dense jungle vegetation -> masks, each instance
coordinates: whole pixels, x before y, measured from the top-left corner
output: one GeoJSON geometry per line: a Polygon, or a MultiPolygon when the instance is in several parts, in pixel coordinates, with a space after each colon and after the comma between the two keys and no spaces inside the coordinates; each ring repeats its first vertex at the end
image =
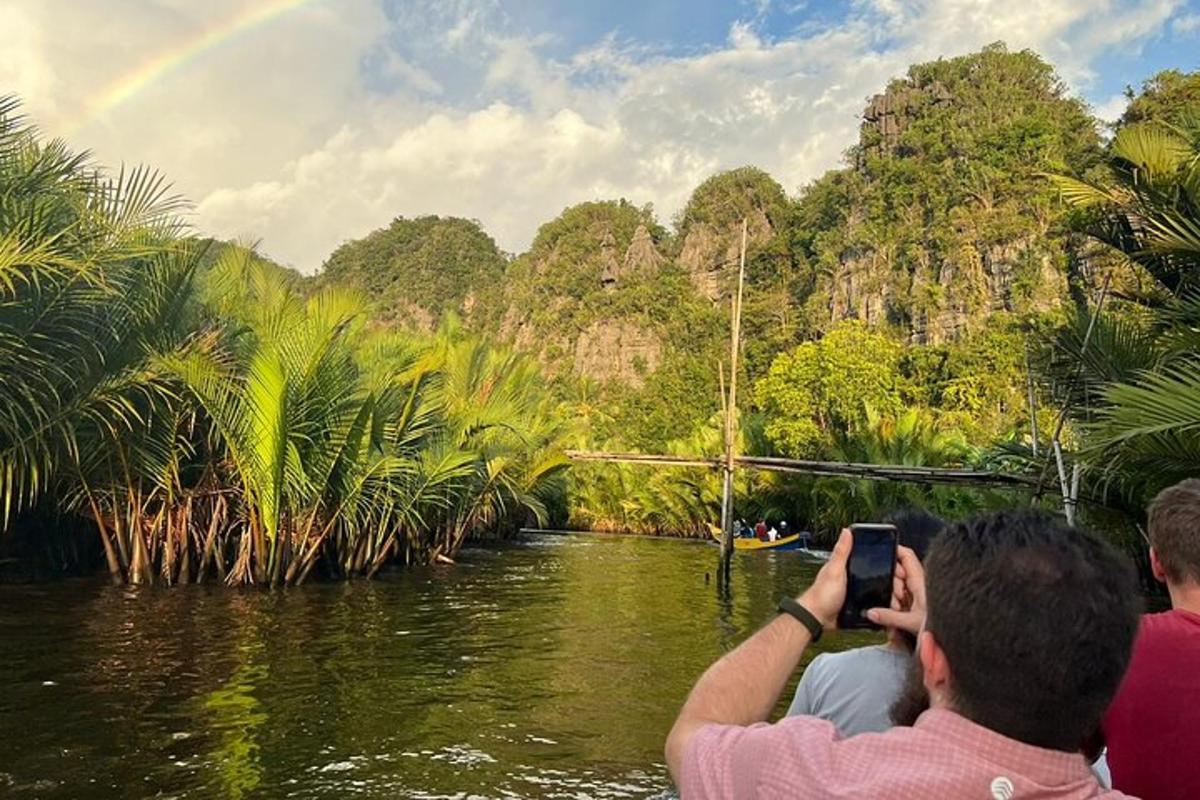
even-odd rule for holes
{"type": "MultiPolygon", "coordinates": [[[[388,564],[451,558],[465,540],[532,523],[696,535],[719,515],[719,476],[708,471],[591,464],[567,468],[570,447],[714,455],[722,450],[720,397],[742,220],[749,230],[738,449],[745,453],[843,461],[1006,469],[1041,476],[1050,499],[1060,490],[1050,439],[1061,426],[1065,470],[1079,469],[1084,514],[1109,506],[1136,517],[1151,492],[1200,468],[1200,75],[1169,71],[1149,78],[1111,131],[1096,120],[1039,56],[994,45],[976,54],[914,66],[870,101],[845,165],[789,195],[769,174],[749,166],[711,176],[668,226],[651,209],[622,199],[583,202],[542,226],[527,253],[508,257],[475,221],[433,216],[405,219],[337,249],[315,277],[303,277],[242,246],[199,238],[180,221],[184,205],[151,170],[104,171],[63,142],[42,139],[10,97],[0,109],[0,554],[46,555],[58,568],[104,563],[115,579],[132,582],[300,583],[310,575],[371,575],[388,564]]],[[[742,472],[737,479],[738,515],[782,517],[821,533],[902,504],[922,504],[955,517],[989,505],[1032,500],[992,491],[742,472]]]]}

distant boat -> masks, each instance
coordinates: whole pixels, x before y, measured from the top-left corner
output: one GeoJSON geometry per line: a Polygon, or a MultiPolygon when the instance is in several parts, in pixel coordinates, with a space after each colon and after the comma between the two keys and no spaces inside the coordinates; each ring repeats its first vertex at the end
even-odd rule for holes
{"type": "MultiPolygon", "coordinates": [[[[805,541],[810,537],[805,533],[798,533],[778,538],[773,541],[763,541],[757,538],[734,537],[733,542],[735,551],[775,550],[780,551],[799,551],[813,558],[820,560],[827,560],[829,556],[829,551],[811,549],[805,546],[805,541]]],[[[709,524],[708,528],[713,539],[719,544],[721,540],[721,531],[719,527],[709,524]]]]}

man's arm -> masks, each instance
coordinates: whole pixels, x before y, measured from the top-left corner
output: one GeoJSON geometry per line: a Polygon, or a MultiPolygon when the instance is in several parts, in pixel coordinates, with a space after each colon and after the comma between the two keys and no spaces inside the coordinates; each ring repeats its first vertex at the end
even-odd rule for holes
{"type": "MultiPolygon", "coordinates": [[[[672,776],[679,782],[681,767],[689,744],[700,727],[710,724],[748,725],[766,720],[786,685],[811,637],[805,626],[789,615],[780,615],[708,669],[696,684],[684,705],[667,739],[666,760],[672,776]]],[[[812,585],[797,600],[827,628],[835,627],[837,614],[843,603],[846,589],[846,564],[853,543],[849,531],[842,531],[829,560],[821,569],[812,585]]]]}

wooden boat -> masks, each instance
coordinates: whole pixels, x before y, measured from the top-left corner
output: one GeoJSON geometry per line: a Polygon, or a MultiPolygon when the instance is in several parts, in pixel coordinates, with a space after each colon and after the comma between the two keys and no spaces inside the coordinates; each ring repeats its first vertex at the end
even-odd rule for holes
{"type": "MultiPolygon", "coordinates": [[[[822,560],[827,560],[829,555],[828,551],[813,550],[802,545],[802,533],[796,533],[770,541],[763,541],[756,538],[735,537],[733,541],[735,551],[773,550],[780,551],[800,551],[812,557],[822,560]]],[[[721,532],[719,527],[709,524],[708,528],[713,539],[719,544],[721,540],[721,532]]]]}

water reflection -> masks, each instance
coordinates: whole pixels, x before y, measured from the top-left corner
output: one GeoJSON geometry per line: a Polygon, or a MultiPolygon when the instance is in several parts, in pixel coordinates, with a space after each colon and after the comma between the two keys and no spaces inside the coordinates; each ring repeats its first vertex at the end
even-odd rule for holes
{"type": "MultiPolygon", "coordinates": [[[[0,794],[18,797],[332,798],[337,797],[648,797],[668,786],[661,756],[662,739],[690,685],[709,663],[769,617],[780,594],[799,591],[816,569],[785,553],[738,554],[729,585],[717,588],[714,547],[664,540],[543,537],[496,548],[470,550],[456,567],[392,573],[375,582],[313,585],[278,593],[211,587],[125,590],[85,581],[38,587],[0,587],[0,635],[7,646],[0,667],[0,794]]],[[[867,640],[861,635],[828,637],[820,645],[844,648],[867,640]]]]}

